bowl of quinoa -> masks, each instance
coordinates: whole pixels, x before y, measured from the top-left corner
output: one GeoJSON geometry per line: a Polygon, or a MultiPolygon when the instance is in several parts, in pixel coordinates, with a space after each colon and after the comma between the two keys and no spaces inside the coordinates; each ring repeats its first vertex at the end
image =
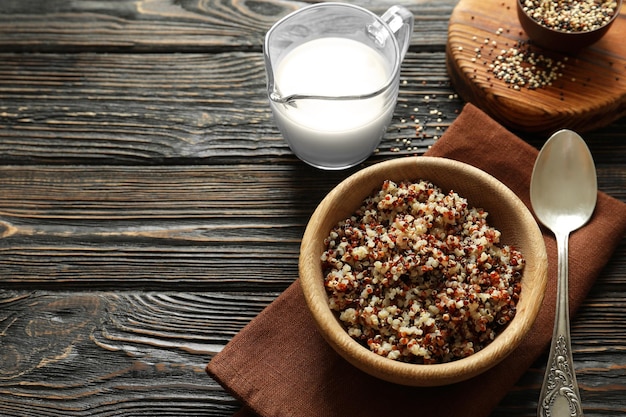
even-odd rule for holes
{"type": "Polygon", "coordinates": [[[299,265],[301,285],[309,308],[322,335],[339,354],[355,366],[372,375],[391,382],[415,386],[438,386],[466,380],[488,370],[510,354],[530,329],[538,314],[547,281],[547,257],[543,238],[537,223],[524,203],[506,186],[485,172],[463,163],[443,158],[418,156],[393,160],[377,164],[355,173],[332,190],[319,205],[311,217],[302,240],[299,265]]]}
{"type": "Polygon", "coordinates": [[[575,53],[599,41],[607,32],[619,14],[623,0],[517,0],[517,10],[520,23],[522,27],[532,41],[539,46],[555,51],[567,53],[575,53]]]}

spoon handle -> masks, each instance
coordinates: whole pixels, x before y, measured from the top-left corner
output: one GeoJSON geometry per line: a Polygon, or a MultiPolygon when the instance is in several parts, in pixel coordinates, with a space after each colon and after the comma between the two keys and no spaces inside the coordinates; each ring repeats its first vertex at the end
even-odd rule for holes
{"type": "Polygon", "coordinates": [[[580,396],[575,374],[571,349],[568,298],[568,233],[556,234],[558,253],[558,271],[556,313],[553,335],[546,372],[540,394],[538,406],[538,417],[582,417],[583,415],[580,396]]]}

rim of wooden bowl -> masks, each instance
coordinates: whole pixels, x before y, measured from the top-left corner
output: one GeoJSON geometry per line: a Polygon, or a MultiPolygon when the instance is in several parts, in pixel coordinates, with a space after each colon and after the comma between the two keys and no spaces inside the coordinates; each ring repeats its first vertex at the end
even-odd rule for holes
{"type": "Polygon", "coordinates": [[[538,224],[524,203],[507,187],[495,178],[481,170],[467,164],[445,158],[418,156],[397,159],[379,163],[357,172],[336,186],[320,203],[311,217],[302,239],[299,263],[300,281],[307,304],[322,335],[338,354],[358,368],[378,378],[395,383],[414,386],[438,386],[459,382],[481,374],[502,361],[516,348],[532,326],[538,314],[543,298],[547,281],[547,258],[545,244],[538,224]],[[488,223],[502,231],[502,243],[512,244],[522,251],[526,264],[522,280],[522,289],[515,317],[504,330],[484,349],[466,358],[443,364],[409,364],[385,358],[374,353],[350,337],[328,305],[328,298],[324,287],[320,257],[324,249],[323,241],[335,224],[353,214],[367,196],[380,188],[386,179],[395,181],[408,180],[429,180],[446,192],[453,189],[462,197],[467,198],[470,205],[483,208],[489,212],[488,223]]]}

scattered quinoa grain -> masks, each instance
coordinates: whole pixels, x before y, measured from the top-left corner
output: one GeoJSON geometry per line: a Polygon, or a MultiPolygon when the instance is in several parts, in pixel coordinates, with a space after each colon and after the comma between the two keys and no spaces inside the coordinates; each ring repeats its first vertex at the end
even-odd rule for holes
{"type": "Polygon", "coordinates": [[[529,47],[528,44],[519,42],[509,49],[502,49],[489,65],[487,70],[493,74],[495,78],[503,81],[511,86],[518,86],[520,90],[522,86],[532,90],[547,87],[563,75],[562,70],[565,66],[563,62],[552,58],[540,52],[536,52],[529,47]]]}

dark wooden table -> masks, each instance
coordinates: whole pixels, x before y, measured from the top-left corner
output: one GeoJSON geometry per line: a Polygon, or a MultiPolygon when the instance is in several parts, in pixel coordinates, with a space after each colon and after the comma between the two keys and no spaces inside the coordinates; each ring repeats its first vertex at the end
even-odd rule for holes
{"type": "MultiPolygon", "coordinates": [[[[296,278],[299,241],[310,214],[325,193],[354,170],[321,173],[294,158],[272,121],[265,95],[265,77],[261,48],[264,32],[280,17],[305,4],[278,0],[179,0],[127,1],[1,0],[0,13],[0,416],[183,416],[230,416],[240,405],[204,372],[205,365],[227,342],[296,278]]],[[[366,164],[425,151],[455,118],[464,104],[448,81],[445,65],[446,29],[455,0],[402,0],[416,15],[415,33],[403,70],[400,97],[393,123],[378,151],[366,164]],[[413,114],[422,130],[417,136],[413,114]]],[[[574,355],[586,416],[623,415],[626,411],[626,239],[617,250],[572,325],[574,355]]],[[[585,135],[597,164],[600,189],[626,202],[626,119],[585,135]]],[[[525,374],[492,416],[534,416],[545,357],[525,374]]],[[[380,14],[395,1],[363,0],[358,3],[380,14]]],[[[538,148],[546,138],[527,134],[524,138],[538,148]]]]}

